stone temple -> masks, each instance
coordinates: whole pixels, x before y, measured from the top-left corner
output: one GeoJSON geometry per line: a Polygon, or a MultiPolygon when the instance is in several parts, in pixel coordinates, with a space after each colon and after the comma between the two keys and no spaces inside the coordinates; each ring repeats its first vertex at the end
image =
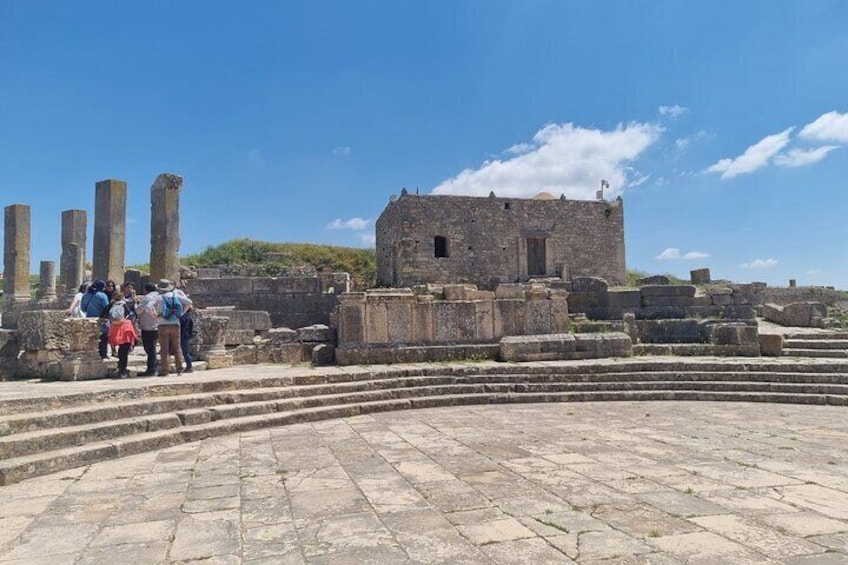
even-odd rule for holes
{"type": "Polygon", "coordinates": [[[428,283],[472,283],[492,291],[500,283],[524,282],[534,278],[569,278],[573,276],[594,276],[603,278],[611,285],[623,284],[626,278],[623,204],[621,199],[589,201],[558,199],[543,193],[532,199],[496,197],[492,192],[488,198],[476,197],[408,194],[405,190],[385,208],[376,223],[377,286],[405,287],[428,283]]]}

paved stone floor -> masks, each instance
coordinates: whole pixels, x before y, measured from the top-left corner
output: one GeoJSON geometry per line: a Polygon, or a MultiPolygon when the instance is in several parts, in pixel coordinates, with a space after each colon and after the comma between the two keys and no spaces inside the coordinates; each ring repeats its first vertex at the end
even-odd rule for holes
{"type": "Polygon", "coordinates": [[[753,563],[826,564],[848,562],[848,412],[838,407],[723,403],[623,402],[462,407],[387,413],[271,429],[211,439],[0,487],[0,564],[118,564],[189,563],[216,564],[375,563],[516,564],[569,563],[753,563]]]}

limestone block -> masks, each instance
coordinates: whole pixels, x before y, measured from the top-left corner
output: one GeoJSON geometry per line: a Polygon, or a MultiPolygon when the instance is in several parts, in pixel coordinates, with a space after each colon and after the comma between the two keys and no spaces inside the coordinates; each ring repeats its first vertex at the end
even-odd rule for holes
{"type": "Polygon", "coordinates": [[[613,308],[639,308],[641,305],[641,293],[639,289],[610,289],[606,295],[606,302],[608,307],[613,308]]]}
{"type": "Polygon", "coordinates": [[[435,301],[433,305],[433,322],[435,342],[457,342],[472,341],[476,339],[476,323],[474,303],[467,301],[435,301]]]}
{"type": "Polygon", "coordinates": [[[240,345],[227,351],[233,356],[233,364],[235,365],[256,364],[257,358],[256,346],[251,344],[252,345],[240,345]]]}
{"type": "Polygon", "coordinates": [[[717,323],[713,325],[712,334],[709,342],[719,345],[735,345],[758,344],[758,330],[756,326],[750,326],[743,323],[730,322],[728,323],[717,323]]]}
{"type": "Polygon", "coordinates": [[[312,364],[320,366],[331,365],[335,362],[335,346],[327,344],[320,344],[312,348],[311,355],[312,364]]]}
{"type": "Polygon", "coordinates": [[[476,301],[487,300],[493,300],[496,294],[492,291],[480,290],[471,290],[467,292],[468,300],[476,301]]]}
{"type": "Polygon", "coordinates": [[[464,300],[469,300],[469,293],[477,290],[476,285],[466,284],[445,284],[443,288],[444,299],[449,301],[464,300]]]}
{"type": "Polygon", "coordinates": [[[255,338],[253,343],[256,348],[256,364],[263,364],[274,363],[273,356],[273,351],[274,347],[270,339],[259,337],[255,338]]]}
{"type": "Polygon", "coordinates": [[[262,311],[218,309],[205,309],[215,316],[227,317],[229,321],[227,325],[227,330],[245,330],[262,331],[271,329],[272,327],[270,316],[267,311],[262,311]]]}
{"type": "Polygon", "coordinates": [[[711,276],[710,269],[706,268],[690,270],[690,280],[693,285],[698,285],[709,284],[711,281],[711,276]]]}
{"type": "Polygon", "coordinates": [[[361,343],[366,340],[365,327],[365,313],[366,305],[364,293],[349,293],[339,297],[339,302],[336,313],[336,317],[338,325],[338,339],[339,343],[361,343]]]}
{"type": "Polygon", "coordinates": [[[758,338],[761,355],[766,356],[780,357],[782,355],[783,343],[783,336],[780,334],[759,334],[758,338]]]}
{"type": "Polygon", "coordinates": [[[582,321],[575,323],[575,331],[580,334],[595,333],[621,332],[626,333],[628,330],[627,324],[623,321],[619,320],[610,320],[606,321],[582,321]]]}
{"type": "Polygon", "coordinates": [[[221,277],[221,270],[218,268],[208,268],[198,267],[196,270],[197,278],[204,279],[208,279],[212,278],[217,279],[221,277]]]}
{"type": "Polygon", "coordinates": [[[752,320],[756,318],[756,310],[754,306],[748,305],[729,305],[720,307],[721,311],[717,316],[724,319],[747,319],[752,320]]]}
{"type": "Polygon", "coordinates": [[[413,319],[412,324],[413,334],[412,341],[416,343],[425,343],[434,341],[435,337],[433,329],[433,303],[434,297],[431,295],[418,296],[416,301],[412,306],[413,319]]]}
{"type": "Polygon", "coordinates": [[[30,351],[41,350],[58,350],[67,351],[96,350],[99,337],[100,325],[96,319],[69,319],[64,311],[60,310],[22,311],[18,320],[18,337],[21,349],[30,351]]]}
{"type": "Polygon", "coordinates": [[[696,287],[693,285],[648,285],[640,287],[643,300],[647,297],[694,297],[696,292],[696,287]]]}
{"type": "Polygon", "coordinates": [[[227,329],[224,334],[224,344],[228,346],[245,345],[253,344],[253,340],[257,336],[253,330],[249,330],[227,329]]]}
{"type": "Polygon", "coordinates": [[[698,307],[690,307],[668,306],[658,307],[644,307],[636,310],[635,315],[638,320],[653,320],[676,319],[681,319],[687,317],[687,314],[695,310],[698,307]]]}
{"type": "MultiPolygon", "coordinates": [[[[642,295],[642,307],[685,307],[694,305],[694,296],[648,296],[642,295]]],[[[668,287],[672,289],[676,287],[668,287]]]]}
{"type": "Polygon", "coordinates": [[[0,329],[0,358],[16,358],[21,350],[18,339],[16,330],[0,329]]]}
{"type": "Polygon", "coordinates": [[[733,294],[733,290],[729,287],[723,286],[710,286],[705,289],[706,293],[714,297],[720,295],[725,295],[729,296],[733,294]]]}
{"type": "Polygon", "coordinates": [[[718,306],[725,306],[733,304],[733,299],[732,295],[728,294],[725,295],[721,294],[711,295],[712,304],[718,306]]]}
{"type": "Polygon", "coordinates": [[[707,294],[696,294],[692,300],[692,306],[709,306],[713,305],[713,301],[711,296],[707,294]]]}
{"type": "Polygon", "coordinates": [[[506,336],[510,336],[523,335],[525,330],[525,300],[502,299],[494,301],[494,335],[495,339],[506,336]]]}
{"type": "Polygon", "coordinates": [[[647,277],[636,280],[636,285],[640,287],[648,285],[669,285],[670,281],[669,277],[662,275],[656,275],[647,277]]]}
{"type": "Polygon", "coordinates": [[[298,331],[288,328],[273,328],[268,331],[267,336],[273,346],[277,346],[284,343],[291,343],[297,340],[298,335],[298,331]]]}
{"type": "Polygon", "coordinates": [[[567,299],[570,311],[584,313],[589,309],[601,307],[605,307],[606,298],[608,293],[569,292],[567,299]]]}
{"type": "Polygon", "coordinates": [[[413,314],[413,310],[417,302],[414,298],[405,298],[401,300],[386,302],[387,330],[387,341],[391,343],[408,343],[414,341],[413,314]]]}
{"type": "Polygon", "coordinates": [[[388,343],[388,319],[387,302],[374,300],[370,298],[366,301],[365,316],[365,333],[367,343],[388,343]]]}
{"type": "Polygon", "coordinates": [[[494,340],[494,300],[481,300],[474,302],[476,334],[476,339],[482,341],[490,341],[494,340]]]}
{"type": "Polygon", "coordinates": [[[495,299],[519,299],[524,297],[524,291],[522,285],[510,283],[502,283],[497,286],[495,290],[495,299]]]}
{"type": "Polygon", "coordinates": [[[761,309],[761,314],[764,319],[771,322],[779,324],[783,324],[783,307],[779,305],[771,303],[765,303],[761,309]]]}
{"type": "Polygon", "coordinates": [[[551,333],[564,333],[569,331],[568,301],[563,298],[555,298],[550,301],[551,307],[551,333]]]}
{"type": "Polygon", "coordinates": [[[197,332],[196,342],[203,359],[207,360],[206,356],[213,354],[225,354],[225,338],[227,329],[229,322],[229,318],[222,316],[216,316],[214,311],[206,310],[196,310],[194,319],[197,332]]]}
{"type": "Polygon", "coordinates": [[[551,300],[528,300],[525,304],[525,334],[529,335],[546,334],[551,333],[551,300]]]}
{"type": "Polygon", "coordinates": [[[521,362],[566,359],[571,358],[570,354],[576,351],[576,341],[574,336],[570,334],[546,334],[548,335],[525,336],[505,336],[500,341],[500,360],[508,362],[521,362]]]}
{"type": "Polygon", "coordinates": [[[529,301],[533,301],[544,300],[548,299],[549,295],[549,290],[544,286],[534,284],[525,289],[525,299],[529,301]]]}
{"type": "Polygon", "coordinates": [[[812,323],[817,318],[820,320],[827,316],[827,308],[823,303],[819,302],[808,301],[788,304],[783,307],[782,319],[783,318],[782,324],[787,326],[808,327],[817,327],[821,324],[812,323]]]}
{"type": "Polygon", "coordinates": [[[699,321],[690,319],[662,319],[660,320],[640,320],[636,322],[640,342],[645,343],[699,343],[705,340],[699,321]]]}
{"type": "Polygon", "coordinates": [[[313,345],[296,342],[294,343],[284,343],[274,347],[272,350],[272,359],[274,363],[280,363],[291,364],[300,363],[311,360],[311,352],[313,345]]]}
{"type": "Polygon", "coordinates": [[[295,294],[318,293],[322,293],[321,280],[317,277],[279,277],[271,280],[271,292],[282,294],[295,294]]]}
{"type": "Polygon", "coordinates": [[[201,357],[207,364],[208,369],[228,368],[234,366],[234,359],[232,354],[215,352],[215,353],[203,355],[201,352],[201,357]]]}
{"type": "Polygon", "coordinates": [[[630,338],[627,334],[620,332],[611,332],[613,333],[589,334],[575,334],[575,345],[577,353],[586,353],[579,358],[627,357],[632,355],[632,342],[630,338]]]}
{"type": "Polygon", "coordinates": [[[579,292],[600,293],[608,291],[608,285],[605,279],[597,277],[573,277],[571,280],[572,292],[579,292]]]}
{"type": "Polygon", "coordinates": [[[336,342],[336,331],[334,329],[322,324],[317,324],[296,329],[297,330],[297,340],[303,342],[336,342]]]}

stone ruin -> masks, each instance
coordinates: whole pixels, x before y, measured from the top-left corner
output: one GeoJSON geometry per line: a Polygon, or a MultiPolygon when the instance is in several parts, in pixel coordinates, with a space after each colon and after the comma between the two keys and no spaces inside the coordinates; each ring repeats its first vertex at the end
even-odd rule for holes
{"type": "MultiPolygon", "coordinates": [[[[318,273],[313,269],[246,266],[189,269],[179,264],[179,199],[183,178],[173,174],[158,175],[151,188],[150,276],[124,267],[127,183],[113,179],[96,183],[92,277],[134,282],[139,289],[147,280],[179,280],[195,302],[198,334],[192,345],[194,354],[211,368],[263,363],[345,364],[447,361],[465,359],[536,361],[655,354],[700,355],[781,355],[782,342],[773,335],[758,335],[757,313],[779,324],[826,327],[827,307],[806,297],[846,298],[842,292],[808,288],[770,289],[763,283],[739,284],[712,280],[708,269],[692,270],[690,285],[674,285],[661,275],[637,281],[636,287],[614,286],[624,280],[623,209],[620,199],[612,203],[506,199],[458,199],[420,198],[405,194],[391,203],[378,222],[378,277],[389,278],[395,287],[353,292],[347,273],[318,273]],[[576,239],[558,228],[553,213],[564,213],[586,232],[576,239]],[[484,225],[497,228],[487,242],[484,225]],[[399,282],[412,282],[418,286],[402,287],[399,282]],[[471,279],[483,282],[483,291],[471,279]]],[[[73,294],[86,277],[86,211],[64,210],[58,286],[54,261],[40,261],[38,291],[30,293],[30,208],[16,203],[5,208],[3,328],[0,332],[0,378],[92,379],[108,377],[114,361],[102,362],[97,355],[97,322],[70,319],[64,314],[73,294]]]]}

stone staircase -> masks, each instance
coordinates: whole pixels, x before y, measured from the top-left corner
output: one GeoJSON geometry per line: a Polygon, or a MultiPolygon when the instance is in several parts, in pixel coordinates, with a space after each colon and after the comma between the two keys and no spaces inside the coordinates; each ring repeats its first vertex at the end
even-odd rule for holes
{"type": "Polygon", "coordinates": [[[97,384],[101,388],[55,394],[0,399],[0,484],[8,484],[32,477],[112,458],[153,450],[209,437],[269,427],[392,410],[479,404],[596,401],[693,400],[848,405],[848,364],[832,360],[736,360],[682,360],[638,359],[580,362],[436,364],[316,369],[306,367],[286,372],[274,367],[257,366],[248,373],[234,369],[206,372],[204,377],[129,380],[97,384]]]}
{"type": "Polygon", "coordinates": [[[821,332],[789,333],[784,335],[784,344],[782,355],[790,357],[837,358],[848,358],[848,332],[823,331],[821,332]]]}

